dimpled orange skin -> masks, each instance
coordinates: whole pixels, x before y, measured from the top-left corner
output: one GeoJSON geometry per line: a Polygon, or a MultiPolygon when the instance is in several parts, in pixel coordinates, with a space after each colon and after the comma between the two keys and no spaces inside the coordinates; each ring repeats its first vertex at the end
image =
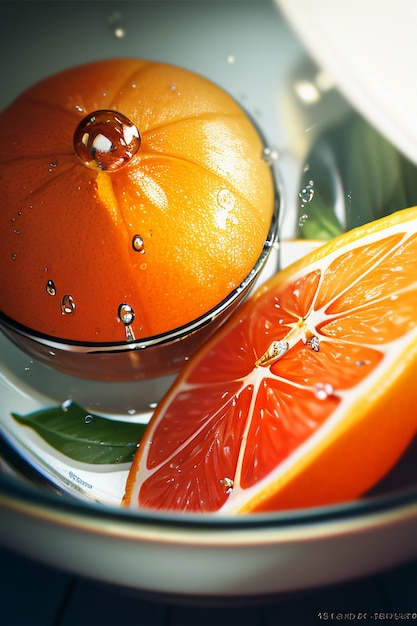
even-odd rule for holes
{"type": "Polygon", "coordinates": [[[179,67],[134,59],[121,59],[96,62],[73,68],[43,80],[25,92],[0,115],[0,310],[12,319],[36,331],[59,338],[83,342],[125,341],[125,328],[117,312],[124,302],[133,308],[135,316],[132,328],[136,338],[156,335],[184,325],[208,311],[229,294],[247,276],[259,257],[271,223],[274,201],[274,188],[271,170],[262,158],[263,144],[251,121],[228,94],[204,78],[179,67]],[[74,129],[87,114],[103,109],[119,111],[138,127],[141,138],[141,148],[125,166],[114,172],[91,170],[78,158],[73,145],[74,129]],[[70,315],[61,310],[61,301],[69,295],[73,304],[70,315]],[[131,243],[137,234],[143,239],[144,252],[136,251],[131,243]],[[47,291],[48,281],[52,281],[54,294],[47,291]]]}

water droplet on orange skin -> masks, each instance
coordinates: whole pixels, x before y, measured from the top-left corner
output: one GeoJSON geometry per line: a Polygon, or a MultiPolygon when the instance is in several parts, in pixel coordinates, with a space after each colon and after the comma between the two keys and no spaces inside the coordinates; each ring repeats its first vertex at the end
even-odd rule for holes
{"type": "Polygon", "coordinates": [[[49,295],[54,296],[56,295],[56,288],[54,283],[52,280],[48,280],[46,286],[46,290],[49,295]]]}
{"type": "Polygon", "coordinates": [[[119,305],[118,312],[118,316],[119,318],[126,326],[131,324],[134,321],[135,315],[133,308],[128,304],[123,303],[119,305]]]}
{"type": "Polygon", "coordinates": [[[144,242],[141,236],[137,234],[133,237],[132,242],[132,246],[134,250],[134,251],[138,252],[142,254],[145,254],[144,242]]]}
{"type": "Polygon", "coordinates": [[[73,315],[75,310],[75,304],[73,299],[71,295],[67,294],[63,296],[61,303],[61,310],[63,315],[73,315]]]}

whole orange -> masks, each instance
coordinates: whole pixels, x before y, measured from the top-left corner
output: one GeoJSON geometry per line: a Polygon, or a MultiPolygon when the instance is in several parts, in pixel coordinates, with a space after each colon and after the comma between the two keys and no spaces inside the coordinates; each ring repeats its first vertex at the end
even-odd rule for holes
{"type": "Polygon", "coordinates": [[[263,143],[252,123],[235,101],[219,87],[197,74],[171,65],[135,59],[115,59],[86,64],[51,76],[28,89],[0,115],[0,312],[24,326],[54,337],[81,342],[124,342],[127,327],[133,338],[156,336],[192,321],[221,302],[249,274],[262,251],[274,211],[274,184],[270,167],[263,158],[263,143]]]}

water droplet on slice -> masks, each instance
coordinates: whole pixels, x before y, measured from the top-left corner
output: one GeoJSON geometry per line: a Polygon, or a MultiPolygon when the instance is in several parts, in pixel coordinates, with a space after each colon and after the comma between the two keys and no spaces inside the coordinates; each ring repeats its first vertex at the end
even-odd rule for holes
{"type": "Polygon", "coordinates": [[[220,484],[221,484],[225,487],[226,491],[227,494],[231,492],[233,489],[234,485],[234,481],[228,477],[226,477],[219,480],[220,484]]]}
{"type": "Polygon", "coordinates": [[[119,169],[128,163],[139,150],[141,142],[140,134],[136,126],[124,115],[112,110],[99,110],[88,115],[80,122],[75,131],[73,140],[76,153],[84,165],[94,170],[114,171],[119,169]]]}
{"type": "Polygon", "coordinates": [[[133,237],[132,241],[132,245],[133,249],[137,252],[140,252],[141,254],[145,254],[144,242],[142,238],[139,234],[137,234],[133,237]]]}
{"type": "Polygon", "coordinates": [[[52,280],[48,280],[46,284],[46,290],[49,295],[54,296],[56,295],[56,288],[54,283],[52,280]]]}
{"type": "Polygon", "coordinates": [[[255,366],[267,366],[273,363],[277,360],[281,358],[289,349],[289,345],[287,341],[283,340],[276,340],[278,341],[273,341],[263,355],[256,361],[255,366]]]}
{"type": "Polygon", "coordinates": [[[71,295],[67,294],[63,296],[61,303],[61,308],[62,314],[66,315],[70,315],[74,314],[75,310],[75,304],[73,299],[71,295]]]}
{"type": "Polygon", "coordinates": [[[334,393],[334,389],[332,385],[328,383],[316,383],[313,388],[314,395],[315,395],[317,399],[321,400],[325,400],[334,393]]]}
{"type": "Polygon", "coordinates": [[[84,420],[86,424],[88,424],[92,422],[93,420],[93,416],[90,414],[86,414],[84,420]]]}
{"type": "Polygon", "coordinates": [[[308,215],[306,214],[302,214],[299,219],[298,224],[300,227],[304,226],[304,225],[308,219],[308,215]]]}
{"type": "Polygon", "coordinates": [[[319,338],[315,335],[313,335],[307,340],[307,344],[313,351],[318,352],[320,348],[320,342],[319,338]]]}

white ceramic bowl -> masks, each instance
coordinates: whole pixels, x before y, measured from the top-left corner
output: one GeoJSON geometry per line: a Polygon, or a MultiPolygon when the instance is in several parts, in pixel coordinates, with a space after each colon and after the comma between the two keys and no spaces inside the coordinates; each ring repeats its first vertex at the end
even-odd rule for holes
{"type": "Polygon", "coordinates": [[[1,479],[0,511],[2,523],[2,541],[21,554],[78,574],[131,588],[154,597],[194,601],[233,600],[288,593],[336,583],[376,572],[417,557],[417,488],[393,496],[321,509],[229,519],[140,513],[134,514],[111,507],[84,503],[31,488],[11,480],[1,479]]]}

